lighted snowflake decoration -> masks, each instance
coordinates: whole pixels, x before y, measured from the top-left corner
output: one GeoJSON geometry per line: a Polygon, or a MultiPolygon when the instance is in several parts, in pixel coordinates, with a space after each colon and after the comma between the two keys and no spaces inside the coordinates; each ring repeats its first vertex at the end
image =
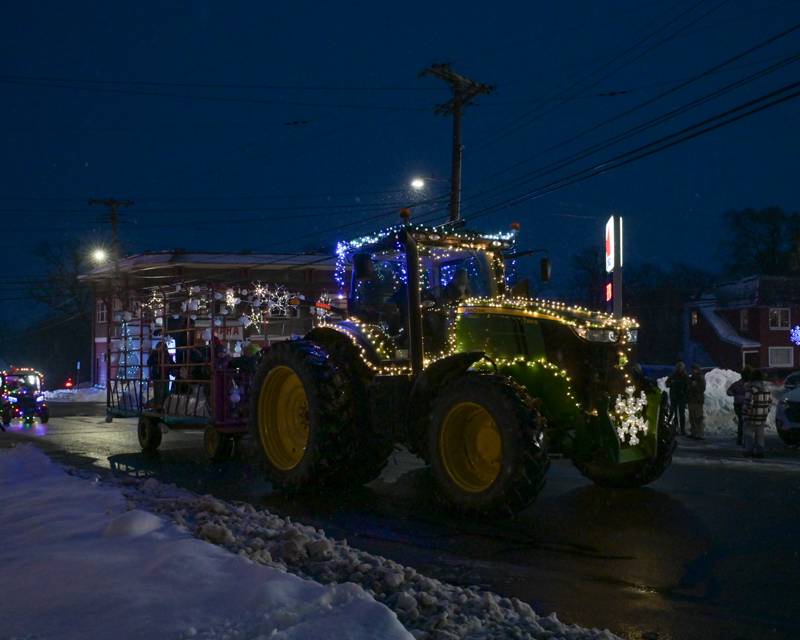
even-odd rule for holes
{"type": "Polygon", "coordinates": [[[790,330],[790,340],[795,346],[800,346],[800,326],[797,325],[790,330]]]}
{"type": "Polygon", "coordinates": [[[621,442],[632,446],[639,444],[639,436],[647,434],[648,430],[648,422],[645,416],[645,410],[647,406],[646,394],[642,390],[637,397],[633,385],[625,388],[625,397],[621,394],[617,396],[614,408],[615,414],[618,420],[617,433],[621,442]]]}

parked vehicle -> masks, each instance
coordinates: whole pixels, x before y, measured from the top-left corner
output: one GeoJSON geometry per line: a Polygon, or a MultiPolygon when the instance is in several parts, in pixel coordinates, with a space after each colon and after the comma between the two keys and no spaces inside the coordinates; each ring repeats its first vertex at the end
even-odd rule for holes
{"type": "Polygon", "coordinates": [[[797,388],[800,384],[800,371],[795,371],[784,378],[783,383],[783,391],[790,391],[797,388]]]}
{"type": "Polygon", "coordinates": [[[778,400],[775,419],[777,433],[783,442],[789,446],[800,446],[800,387],[796,384],[790,383],[789,378],[798,374],[792,374],[787,379],[787,383],[792,384],[791,388],[787,385],[787,390],[778,400]]]}
{"type": "Polygon", "coordinates": [[[268,479],[289,488],[363,483],[379,475],[395,443],[402,443],[430,464],[442,502],[464,513],[509,515],[531,504],[543,486],[551,453],[570,457],[578,470],[600,486],[637,487],[656,480],[669,465],[676,442],[666,398],[632,363],[638,328],[637,322],[558,302],[515,296],[506,279],[506,258],[514,259],[513,234],[487,235],[452,226],[430,227],[405,223],[338,246],[339,277],[352,270],[347,318],[323,322],[302,339],[279,344],[266,351],[255,375],[250,404],[251,432],[268,479]]]}
{"type": "Polygon", "coordinates": [[[2,406],[0,410],[3,426],[8,426],[14,418],[20,418],[26,423],[31,423],[38,417],[42,423],[47,423],[49,419],[49,410],[42,390],[43,376],[40,372],[30,368],[19,368],[13,367],[7,371],[0,372],[0,383],[2,406]]]}

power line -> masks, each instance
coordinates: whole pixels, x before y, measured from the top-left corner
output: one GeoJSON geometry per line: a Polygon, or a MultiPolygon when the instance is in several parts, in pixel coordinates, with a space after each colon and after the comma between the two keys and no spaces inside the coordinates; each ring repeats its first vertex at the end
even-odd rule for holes
{"type": "Polygon", "coordinates": [[[565,187],[626,165],[736,122],[800,96],[800,90],[781,97],[781,95],[800,86],[799,80],[739,105],[627,152],[618,155],[608,160],[549,183],[532,191],[508,199],[472,213],[472,220],[531,199],[538,198],[565,187]],[[755,105],[770,100],[767,104],[755,105]]]}
{"type": "Polygon", "coordinates": [[[269,84],[251,83],[167,81],[159,80],[117,80],[54,76],[23,75],[17,74],[0,74],[0,79],[5,79],[54,83],[73,83],[115,86],[152,86],[159,87],[236,89],[298,91],[339,92],[426,92],[439,92],[434,88],[415,86],[364,86],[318,85],[269,84]]]}
{"type": "MultiPolygon", "coordinates": [[[[731,0],[723,0],[694,19],[661,39],[654,42],[633,57],[628,56],[652,38],[693,12],[703,4],[706,0],[699,0],[688,8],[633,44],[593,71],[589,75],[593,75],[612,66],[618,61],[623,60],[622,64],[610,70],[581,89],[585,91],[600,84],[604,80],[645,56],[658,47],[672,40],[680,34],[729,2],[731,0]]],[[[479,144],[473,151],[478,152],[497,142],[530,125],[537,119],[552,112],[564,103],[571,95],[572,90],[589,78],[585,80],[577,80],[555,97],[564,99],[542,113],[541,108],[545,105],[545,101],[530,111],[516,118],[503,130],[479,144]]]]}
{"type": "Polygon", "coordinates": [[[322,103],[288,100],[273,100],[227,96],[220,96],[174,93],[162,91],[129,90],[116,88],[39,82],[23,80],[16,80],[0,76],[0,84],[5,84],[36,88],[65,89],[98,93],[133,95],[152,97],[166,97],[215,102],[286,106],[315,108],[364,110],[397,111],[428,111],[428,106],[373,105],[346,103],[322,103]]]}

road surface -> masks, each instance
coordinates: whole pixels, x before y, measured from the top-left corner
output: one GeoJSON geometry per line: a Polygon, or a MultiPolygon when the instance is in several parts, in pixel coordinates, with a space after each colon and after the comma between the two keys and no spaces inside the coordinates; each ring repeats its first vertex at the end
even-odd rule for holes
{"type": "Polygon", "coordinates": [[[117,420],[108,425],[98,416],[54,417],[50,424],[24,429],[17,425],[0,437],[1,444],[31,440],[61,462],[97,471],[151,476],[200,492],[253,503],[326,530],[329,535],[348,539],[350,544],[394,559],[440,579],[463,585],[476,585],[525,600],[541,613],[557,612],[562,621],[609,629],[625,638],[648,640],[683,639],[787,639],[800,637],[800,624],[794,615],[800,596],[800,455],[771,439],[766,460],[746,460],[732,443],[718,437],[699,444],[683,439],[674,463],[661,480],[641,490],[610,491],[591,485],[565,460],[554,460],[544,491],[535,504],[512,521],[481,522],[460,520],[443,513],[433,500],[430,477],[419,461],[405,451],[396,452],[382,477],[363,489],[346,493],[323,493],[293,499],[271,491],[269,485],[243,460],[213,465],[203,461],[202,434],[195,432],[166,433],[160,453],[150,457],[139,452],[133,420],[117,420]]]}

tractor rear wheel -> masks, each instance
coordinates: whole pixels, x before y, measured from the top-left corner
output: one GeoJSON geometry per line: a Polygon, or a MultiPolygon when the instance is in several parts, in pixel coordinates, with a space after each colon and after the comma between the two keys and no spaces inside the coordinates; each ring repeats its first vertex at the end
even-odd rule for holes
{"type": "Polygon", "coordinates": [[[143,451],[149,453],[155,452],[161,444],[162,438],[162,433],[157,420],[153,418],[145,416],[140,416],[138,424],[137,434],[139,443],[143,451]]]}
{"type": "Polygon", "coordinates": [[[446,504],[464,513],[484,515],[513,515],[533,502],[543,486],[549,462],[543,441],[544,421],[526,390],[508,377],[468,372],[450,382],[434,402],[428,441],[428,452],[433,474],[437,483],[439,496],[446,504]]]}
{"type": "Polygon", "coordinates": [[[634,488],[644,486],[658,479],[671,464],[673,452],[676,447],[676,425],[672,419],[667,393],[663,393],[659,410],[657,444],[657,453],[653,458],[641,461],[618,464],[594,461],[586,462],[573,461],[577,469],[586,477],[598,485],[609,488],[634,488]]]}
{"type": "Polygon", "coordinates": [[[278,343],[266,352],[255,375],[250,413],[250,429],[257,455],[267,476],[272,482],[290,489],[336,484],[347,471],[347,464],[353,444],[348,437],[355,421],[352,390],[346,377],[322,348],[309,341],[299,340],[278,343]]]}

